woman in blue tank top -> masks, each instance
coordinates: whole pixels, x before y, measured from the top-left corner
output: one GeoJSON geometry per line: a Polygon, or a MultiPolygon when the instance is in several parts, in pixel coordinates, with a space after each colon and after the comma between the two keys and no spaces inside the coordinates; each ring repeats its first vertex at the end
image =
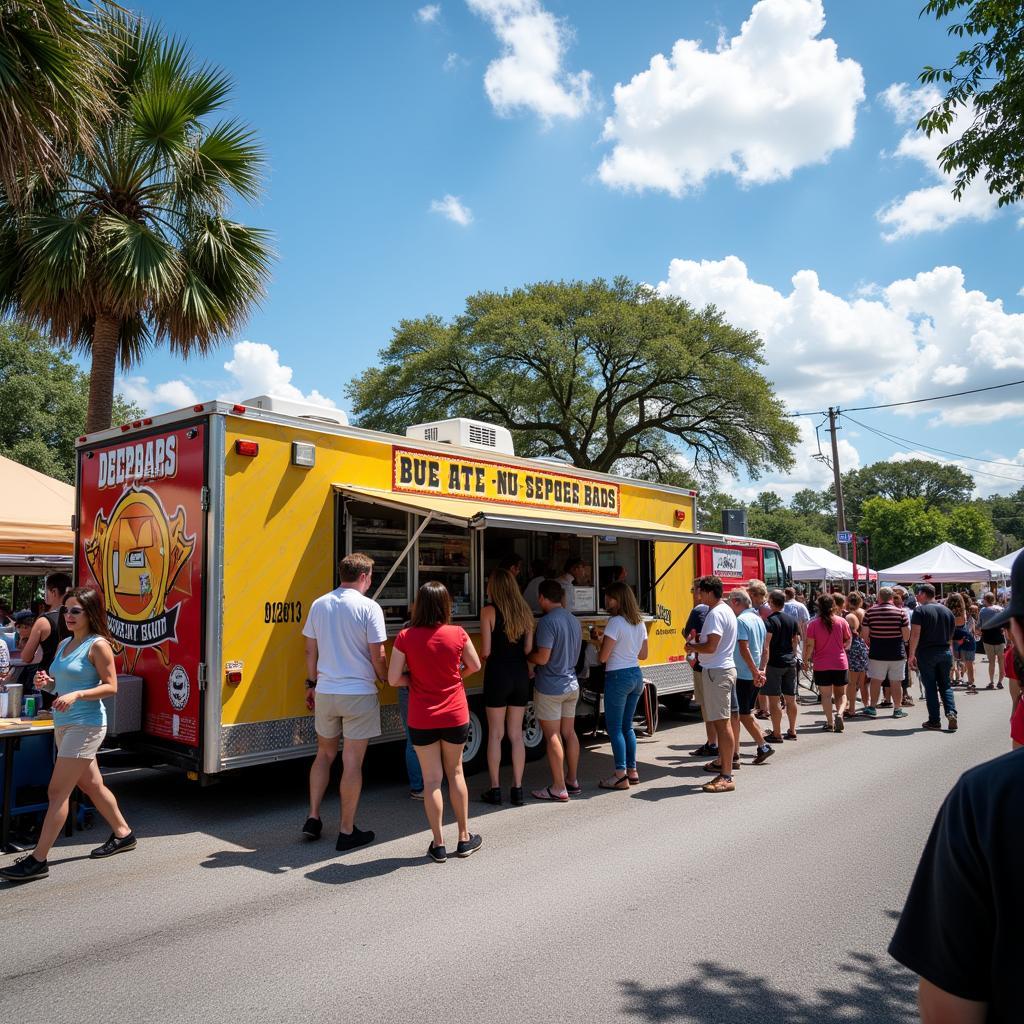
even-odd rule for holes
{"type": "Polygon", "coordinates": [[[117,673],[101,595],[92,587],[81,587],[68,591],[64,598],[62,613],[72,635],[60,644],[48,673],[38,672],[36,686],[57,692],[52,706],[57,757],[48,789],[49,804],[35,850],[0,872],[0,877],[18,883],[48,876],[47,856],[67,817],[70,794],[77,787],[86,794],[113,830],[108,840],[89,855],[98,859],[136,848],[136,838],[124,819],[112,792],[106,787],[95,758],[106,732],[106,718],[101,699],[117,692],[117,673]]]}

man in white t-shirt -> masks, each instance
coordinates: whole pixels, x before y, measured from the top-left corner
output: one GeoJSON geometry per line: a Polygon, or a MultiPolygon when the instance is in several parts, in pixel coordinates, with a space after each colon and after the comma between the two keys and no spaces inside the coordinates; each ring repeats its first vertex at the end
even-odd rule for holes
{"type": "Polygon", "coordinates": [[[341,809],[337,851],[344,851],[371,843],[375,832],[356,828],[355,817],[361,792],[363,759],[370,739],[381,735],[380,710],[376,681],[388,679],[385,652],[386,628],[381,606],[365,596],[372,582],[373,561],[364,554],[356,553],[346,556],[339,565],[340,587],[312,602],[303,631],[307,672],[306,706],[314,712],[318,749],[310,773],[310,809],[302,833],[313,840],[321,835],[320,807],[339,748],[339,737],[344,736],[340,790],[341,809]]]}
{"type": "Polygon", "coordinates": [[[737,619],[729,605],[722,601],[723,587],[721,579],[716,576],[704,576],[697,582],[698,600],[709,607],[698,640],[686,644],[687,653],[698,654],[703,671],[704,718],[715,730],[719,754],[717,766],[719,774],[702,788],[709,793],[729,792],[735,789],[732,772],[735,765],[736,744],[731,722],[733,694],[737,676],[734,655],[737,638],[737,619]]]}

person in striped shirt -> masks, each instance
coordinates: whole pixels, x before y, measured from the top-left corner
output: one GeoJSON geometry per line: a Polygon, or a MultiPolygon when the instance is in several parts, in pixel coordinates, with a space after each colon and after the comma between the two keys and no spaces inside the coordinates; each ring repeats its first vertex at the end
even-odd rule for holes
{"type": "Polygon", "coordinates": [[[902,687],[906,668],[907,650],[906,645],[910,637],[909,613],[893,604],[893,591],[886,586],[878,590],[878,601],[865,613],[861,634],[868,646],[869,657],[868,674],[870,685],[870,703],[862,712],[869,717],[876,718],[878,701],[883,682],[889,681],[891,698],[894,706],[893,718],[904,718],[907,714],[902,707],[903,692],[902,687]]]}

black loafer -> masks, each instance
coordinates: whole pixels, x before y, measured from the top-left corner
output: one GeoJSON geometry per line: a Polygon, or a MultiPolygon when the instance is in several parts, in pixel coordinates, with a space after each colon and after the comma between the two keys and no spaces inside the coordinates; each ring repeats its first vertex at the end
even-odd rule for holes
{"type": "Polygon", "coordinates": [[[348,834],[339,832],[336,844],[336,851],[343,852],[361,847],[370,843],[375,839],[375,833],[371,830],[361,830],[354,827],[352,833],[348,834]]]}
{"type": "Polygon", "coordinates": [[[123,852],[127,852],[136,849],[137,841],[133,831],[125,837],[119,838],[112,833],[105,843],[91,851],[89,856],[93,859],[100,859],[112,856],[123,852]]]}
{"type": "Polygon", "coordinates": [[[322,819],[310,817],[306,821],[302,829],[302,835],[312,840],[319,839],[322,832],[322,819]]]}
{"type": "Polygon", "coordinates": [[[48,861],[39,861],[31,853],[14,862],[14,864],[0,870],[0,877],[8,881],[19,883],[48,877],[48,861]]]}

